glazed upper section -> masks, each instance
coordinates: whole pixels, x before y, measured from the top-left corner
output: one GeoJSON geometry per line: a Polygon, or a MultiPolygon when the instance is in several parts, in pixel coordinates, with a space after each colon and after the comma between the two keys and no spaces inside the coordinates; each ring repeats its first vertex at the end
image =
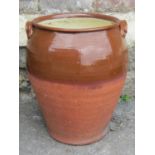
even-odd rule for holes
{"type": "Polygon", "coordinates": [[[39,77],[49,80],[56,80],[66,82],[78,82],[82,83],[100,81],[112,79],[125,73],[127,66],[127,50],[123,41],[121,38],[120,32],[116,29],[107,31],[102,31],[82,33],[72,33],[52,32],[36,29],[28,44],[27,63],[29,72],[39,77]]]}
{"type": "Polygon", "coordinates": [[[88,83],[93,82],[108,80],[115,78],[126,73],[127,69],[127,49],[124,41],[124,37],[119,26],[108,29],[85,32],[64,32],[47,30],[34,26],[32,30],[33,32],[30,36],[28,43],[27,61],[28,71],[32,74],[38,77],[48,80],[52,80],[62,82],[88,83]]]}

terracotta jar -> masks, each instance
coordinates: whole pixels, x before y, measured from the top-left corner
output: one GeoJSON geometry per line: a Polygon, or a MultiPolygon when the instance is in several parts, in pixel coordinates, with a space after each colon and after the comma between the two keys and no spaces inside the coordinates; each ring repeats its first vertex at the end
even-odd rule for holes
{"type": "Polygon", "coordinates": [[[107,133],[110,120],[119,98],[125,79],[127,71],[127,48],[125,44],[125,37],[127,30],[127,24],[125,20],[120,20],[114,17],[101,14],[82,13],[76,14],[64,13],[66,14],[58,14],[39,17],[26,23],[26,30],[28,39],[27,50],[27,67],[30,81],[35,92],[38,102],[43,114],[49,133],[54,139],[67,144],[80,145],[91,143],[100,139],[107,133]],[[60,18],[73,18],[73,17],[105,19],[113,22],[113,25],[98,27],[73,29],[69,28],[49,27],[38,23],[45,20],[60,18]]]}

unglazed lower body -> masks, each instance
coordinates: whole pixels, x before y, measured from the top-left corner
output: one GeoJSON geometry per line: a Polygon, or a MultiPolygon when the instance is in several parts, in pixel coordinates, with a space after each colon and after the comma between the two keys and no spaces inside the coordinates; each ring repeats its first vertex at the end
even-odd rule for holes
{"type": "Polygon", "coordinates": [[[125,74],[116,79],[106,82],[100,82],[92,84],[78,84],[80,85],[72,84],[66,84],[48,81],[38,78],[29,73],[29,77],[31,82],[44,117],[47,125],[49,134],[55,139],[63,143],[75,145],[82,145],[91,143],[99,140],[104,137],[108,130],[108,125],[112,116],[112,113],[114,110],[120,95],[125,79],[125,74]]]}

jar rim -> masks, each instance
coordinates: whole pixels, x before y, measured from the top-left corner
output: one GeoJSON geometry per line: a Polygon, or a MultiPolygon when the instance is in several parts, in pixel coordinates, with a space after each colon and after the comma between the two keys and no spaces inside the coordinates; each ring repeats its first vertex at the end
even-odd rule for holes
{"type": "Polygon", "coordinates": [[[38,28],[47,30],[52,31],[71,32],[83,32],[96,31],[109,29],[114,28],[118,26],[119,26],[120,20],[117,18],[112,16],[96,13],[58,13],[60,14],[55,14],[43,16],[38,17],[32,20],[32,26],[38,28]],[[46,20],[62,18],[72,18],[75,17],[89,17],[98,19],[102,19],[111,21],[114,23],[111,25],[97,27],[87,28],[74,29],[68,28],[64,28],[48,26],[39,24],[39,22],[45,21],[46,20]]]}

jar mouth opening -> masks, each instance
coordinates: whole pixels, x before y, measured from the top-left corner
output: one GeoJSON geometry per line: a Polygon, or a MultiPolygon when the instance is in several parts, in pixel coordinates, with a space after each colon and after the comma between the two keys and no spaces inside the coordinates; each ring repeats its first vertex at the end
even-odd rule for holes
{"type": "Polygon", "coordinates": [[[112,16],[104,15],[105,14],[87,13],[64,13],[60,14],[55,14],[51,15],[43,16],[36,18],[32,21],[32,25],[37,28],[54,31],[71,32],[85,32],[103,30],[113,28],[119,25],[119,22],[120,20],[112,16]],[[65,22],[67,21],[68,23],[65,22]]]}

